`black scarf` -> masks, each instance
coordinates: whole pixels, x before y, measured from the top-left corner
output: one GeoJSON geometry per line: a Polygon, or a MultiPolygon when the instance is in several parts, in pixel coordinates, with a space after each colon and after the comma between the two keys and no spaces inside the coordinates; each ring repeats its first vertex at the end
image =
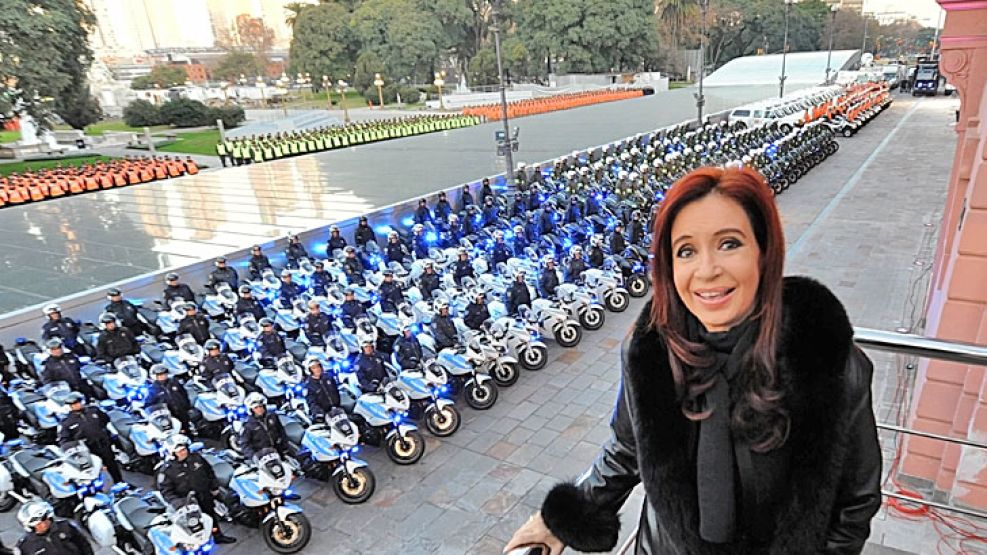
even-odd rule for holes
{"type": "Polygon", "coordinates": [[[708,332],[696,318],[689,316],[688,321],[688,340],[704,346],[713,363],[707,367],[693,369],[694,376],[690,383],[712,383],[711,387],[704,392],[686,400],[698,412],[711,410],[710,415],[699,422],[697,454],[697,494],[700,522],[700,535],[704,540],[714,543],[730,543],[734,538],[737,517],[736,460],[734,452],[734,441],[730,430],[731,406],[730,385],[741,372],[744,359],[750,350],[756,335],[756,320],[748,320],[725,332],[708,332]]]}

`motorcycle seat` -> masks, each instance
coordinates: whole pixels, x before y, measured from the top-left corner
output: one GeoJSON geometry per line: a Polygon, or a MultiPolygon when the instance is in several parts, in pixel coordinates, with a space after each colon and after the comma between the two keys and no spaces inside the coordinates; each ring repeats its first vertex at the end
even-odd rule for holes
{"type": "Polygon", "coordinates": [[[247,365],[237,365],[236,370],[244,380],[247,383],[255,383],[259,371],[256,365],[247,365]]]}
{"type": "Polygon", "coordinates": [[[230,483],[234,473],[234,469],[231,464],[224,462],[212,464],[212,466],[218,482],[224,486],[230,483]]]}
{"type": "Polygon", "coordinates": [[[16,462],[26,469],[29,474],[35,474],[48,465],[54,460],[41,454],[27,451],[22,451],[16,453],[11,456],[16,462]]]}
{"type": "Polygon", "coordinates": [[[20,396],[22,403],[26,406],[30,404],[46,400],[45,396],[32,392],[23,392],[20,396]]]}
{"type": "Polygon", "coordinates": [[[283,415],[279,415],[281,423],[285,430],[286,435],[289,441],[295,445],[300,445],[305,431],[304,427],[298,422],[283,415]]]}
{"type": "Polygon", "coordinates": [[[151,526],[151,524],[156,517],[163,513],[163,508],[155,508],[150,506],[140,499],[135,497],[129,497],[120,501],[120,512],[124,514],[136,530],[145,530],[151,526]]]}

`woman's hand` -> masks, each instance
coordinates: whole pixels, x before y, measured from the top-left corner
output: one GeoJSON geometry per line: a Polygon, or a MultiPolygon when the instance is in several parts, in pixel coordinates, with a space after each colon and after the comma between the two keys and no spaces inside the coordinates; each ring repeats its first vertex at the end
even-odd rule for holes
{"type": "Polygon", "coordinates": [[[515,533],[504,549],[504,553],[520,548],[531,547],[542,547],[547,551],[542,555],[560,555],[564,548],[563,543],[557,538],[552,533],[545,524],[540,512],[532,515],[526,523],[519,529],[515,533]]]}

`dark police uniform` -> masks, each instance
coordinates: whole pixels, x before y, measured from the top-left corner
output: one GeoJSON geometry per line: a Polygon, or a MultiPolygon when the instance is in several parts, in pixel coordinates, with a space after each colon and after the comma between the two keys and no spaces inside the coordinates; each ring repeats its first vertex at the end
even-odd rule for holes
{"type": "Polygon", "coordinates": [[[49,356],[44,363],[41,379],[43,384],[49,384],[60,381],[66,382],[72,390],[80,392],[90,399],[96,399],[96,392],[89,383],[82,377],[78,358],[74,354],[64,353],[59,357],[49,356]]]}
{"type": "Polygon", "coordinates": [[[62,444],[68,441],[84,441],[90,451],[100,457],[114,481],[121,482],[123,478],[112,451],[111,440],[107,430],[110,420],[100,409],[94,406],[88,406],[79,411],[71,411],[61,423],[58,430],[58,443],[62,444]]]}
{"type": "Polygon", "coordinates": [[[283,338],[276,332],[271,333],[263,332],[259,335],[257,340],[258,346],[258,351],[262,358],[274,360],[284,354],[286,350],[283,338]]]}
{"type": "Polygon", "coordinates": [[[251,276],[254,280],[260,278],[265,269],[272,269],[271,263],[266,255],[261,254],[259,255],[252,255],[249,261],[248,267],[251,276]]]}
{"type": "Polygon", "coordinates": [[[325,346],[325,341],[324,336],[331,331],[331,321],[328,315],[321,312],[314,314],[309,313],[306,317],[304,322],[303,329],[305,335],[308,340],[310,345],[317,346],[325,346]]]}
{"type": "Polygon", "coordinates": [[[363,247],[369,242],[377,243],[376,235],[373,229],[368,225],[358,225],[354,235],[354,241],[357,246],[363,247]]]}
{"type": "Polygon", "coordinates": [[[424,357],[422,346],[413,334],[409,337],[403,335],[396,340],[394,345],[394,349],[399,366],[403,369],[413,369],[418,367],[424,357]]]}
{"type": "Polygon", "coordinates": [[[209,321],[203,314],[197,313],[195,315],[187,316],[180,321],[177,332],[179,335],[184,334],[188,334],[192,336],[198,344],[202,345],[211,337],[209,329],[209,321]]]}
{"type": "Polygon", "coordinates": [[[380,296],[379,300],[382,312],[396,312],[399,305],[405,300],[399,286],[393,282],[384,281],[380,286],[379,291],[380,296]]]}
{"type": "Polygon", "coordinates": [[[539,281],[540,292],[541,296],[547,298],[555,296],[555,289],[560,285],[557,269],[550,270],[546,269],[543,273],[539,281]]]}
{"type": "Polygon", "coordinates": [[[163,292],[164,305],[170,307],[174,299],[180,299],[189,302],[195,302],[195,295],[191,288],[186,284],[180,284],[173,286],[167,284],[163,292]]]}
{"type": "Polygon", "coordinates": [[[242,298],[238,299],[235,308],[237,315],[246,314],[252,315],[258,321],[266,316],[266,313],[263,307],[257,299],[250,297],[252,298],[242,298]]]}
{"type": "Polygon", "coordinates": [[[266,448],[272,448],[276,450],[283,456],[289,455],[288,451],[289,447],[285,432],[276,413],[271,411],[266,411],[263,416],[258,417],[251,412],[242,429],[239,440],[239,447],[247,460],[252,459],[256,453],[266,448]]]}
{"type": "Polygon", "coordinates": [[[352,300],[346,300],[341,306],[341,313],[343,324],[348,327],[353,327],[355,319],[366,314],[366,310],[362,304],[354,299],[352,300]]]}
{"type": "Polygon", "coordinates": [[[376,392],[380,382],[387,378],[388,376],[381,357],[377,352],[369,356],[361,352],[357,360],[356,376],[361,390],[366,393],[372,393],[376,392]]]}
{"type": "Polygon", "coordinates": [[[106,361],[112,362],[121,357],[128,355],[136,355],[140,353],[140,347],[130,330],[122,327],[118,327],[112,331],[108,330],[103,330],[100,334],[97,345],[97,357],[106,361]]]}
{"type": "Polygon", "coordinates": [[[225,354],[221,353],[217,356],[208,356],[204,357],[201,367],[201,374],[202,378],[207,384],[211,384],[213,379],[222,374],[231,374],[235,367],[233,361],[225,354]]]}
{"type": "Polygon", "coordinates": [[[62,339],[64,347],[79,354],[77,348],[82,346],[77,344],[77,339],[79,331],[79,323],[71,318],[61,317],[56,321],[49,319],[42,325],[42,339],[46,342],[52,338],[58,338],[62,339]]]}
{"type": "Polygon", "coordinates": [[[432,330],[436,345],[437,350],[456,347],[458,343],[458,334],[454,323],[451,316],[446,316],[436,315],[432,321],[432,330]]]}
{"type": "Polygon", "coordinates": [[[227,283],[231,289],[236,290],[238,286],[238,276],[235,270],[229,266],[224,268],[216,268],[210,273],[208,281],[208,286],[212,288],[220,283],[227,283]]]}
{"type": "Polygon", "coordinates": [[[454,263],[453,270],[453,274],[454,280],[457,285],[461,285],[463,277],[474,277],[474,274],[472,266],[469,260],[458,260],[454,263]]]}
{"type": "Polygon", "coordinates": [[[530,307],[531,303],[530,292],[526,284],[515,280],[512,284],[508,292],[507,303],[508,312],[513,315],[517,314],[518,308],[522,305],[526,305],[530,307]]]}
{"type": "Polygon", "coordinates": [[[115,314],[121,325],[129,329],[135,336],[141,334],[145,328],[143,322],[139,319],[137,307],[125,300],[108,303],[104,308],[104,312],[109,312],[115,314]]]}
{"type": "Polygon", "coordinates": [[[166,404],[170,413],[182,423],[182,427],[187,435],[190,431],[190,417],[189,413],[192,407],[187,392],[181,382],[174,378],[170,378],[162,382],[155,379],[148,388],[146,404],[148,407],[159,404],[166,404]]]}
{"type": "Polygon", "coordinates": [[[305,387],[305,399],[308,406],[309,416],[314,420],[328,413],[332,408],[340,406],[341,402],[337,383],[331,372],[324,370],[320,379],[309,376],[304,383],[305,387]]]}
{"type": "Polygon", "coordinates": [[[420,286],[419,284],[420,291],[425,299],[433,299],[433,291],[440,289],[440,279],[438,274],[433,272],[432,273],[424,272],[420,277],[420,286]]]}
{"type": "Polygon", "coordinates": [[[18,542],[15,547],[17,554],[26,555],[93,555],[94,551],[87,537],[77,524],[69,520],[55,518],[46,534],[40,535],[32,531],[25,534],[18,542]]]}
{"type": "Polygon", "coordinates": [[[467,306],[464,318],[464,322],[470,329],[477,330],[481,328],[483,323],[490,318],[489,311],[486,304],[477,304],[476,302],[472,302],[467,306]]]}
{"type": "Polygon", "coordinates": [[[194,492],[201,509],[213,518],[213,527],[218,530],[220,518],[215,512],[215,502],[212,491],[226,484],[219,484],[214,471],[210,464],[199,454],[190,451],[184,461],[173,459],[165,463],[156,476],[158,488],[164,498],[173,503],[178,500],[184,500],[190,492],[194,492]]]}

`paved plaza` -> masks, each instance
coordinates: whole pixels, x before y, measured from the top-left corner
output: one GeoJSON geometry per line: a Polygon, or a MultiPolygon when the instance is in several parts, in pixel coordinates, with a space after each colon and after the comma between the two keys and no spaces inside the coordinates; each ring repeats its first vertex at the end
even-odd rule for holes
{"type": "MultiPolygon", "coordinates": [[[[644,301],[636,300],[624,314],[608,314],[604,329],[587,334],[576,349],[551,348],[552,362],[541,372],[524,372],[516,386],[502,390],[498,403],[490,411],[478,412],[465,407],[463,427],[450,439],[429,439],[425,457],[417,466],[397,467],[380,452],[365,452],[378,480],[377,493],[362,506],[344,506],[324,483],[305,481],[299,485],[303,505],[317,532],[306,552],[340,554],[494,554],[539,505],[548,489],[558,480],[573,478],[585,469],[608,436],[608,419],[617,389],[619,345],[644,301]]],[[[957,99],[915,99],[902,95],[891,108],[853,138],[840,140],[842,149],[779,198],[789,249],[787,274],[808,274],[826,283],[844,301],[855,325],[888,330],[903,328],[921,332],[920,315],[956,140],[951,124],[957,99]]],[[[923,525],[903,522],[881,511],[875,520],[869,553],[935,553],[936,539],[923,525]]],[[[877,364],[874,388],[879,421],[890,419],[889,396],[902,375],[896,357],[874,356],[877,364]]],[[[239,555],[270,553],[257,533],[241,527],[226,528],[241,541],[233,546],[222,546],[218,552],[239,555]]],[[[10,546],[19,534],[11,513],[0,515],[3,543],[10,546]]],[[[636,494],[627,505],[623,538],[631,532],[640,497],[636,494]]]]}

